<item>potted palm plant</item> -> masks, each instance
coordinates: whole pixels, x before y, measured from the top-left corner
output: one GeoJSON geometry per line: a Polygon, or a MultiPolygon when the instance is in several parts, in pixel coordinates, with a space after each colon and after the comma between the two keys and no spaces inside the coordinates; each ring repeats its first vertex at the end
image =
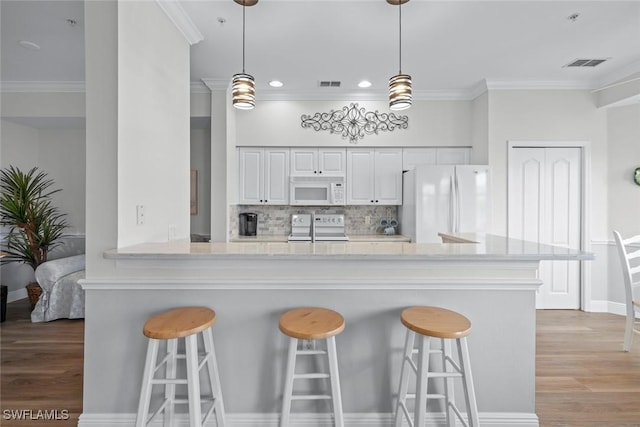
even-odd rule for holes
{"type": "MultiPolygon", "coordinates": [[[[68,225],[65,218],[66,214],[60,212],[58,208],[52,204],[51,196],[61,190],[51,188],[54,183],[45,172],[35,167],[26,173],[13,166],[0,170],[0,224],[9,228],[4,247],[5,256],[0,259],[1,264],[17,262],[27,264],[34,270],[41,264],[47,261],[49,251],[61,244],[61,238],[68,225]]],[[[41,289],[37,283],[31,283],[27,285],[27,291],[33,308],[41,293],[41,289]]]]}

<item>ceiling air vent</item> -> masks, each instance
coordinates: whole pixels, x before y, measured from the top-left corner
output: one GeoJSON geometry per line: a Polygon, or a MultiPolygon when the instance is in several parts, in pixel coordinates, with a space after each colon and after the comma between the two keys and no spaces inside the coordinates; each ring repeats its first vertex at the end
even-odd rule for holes
{"type": "Polygon", "coordinates": [[[341,86],[341,82],[339,81],[331,81],[325,80],[327,81],[319,81],[319,87],[339,87],[341,86]]]}
{"type": "Polygon", "coordinates": [[[607,61],[608,57],[603,59],[577,59],[565,65],[564,67],[594,67],[599,65],[606,61],[607,61]]]}

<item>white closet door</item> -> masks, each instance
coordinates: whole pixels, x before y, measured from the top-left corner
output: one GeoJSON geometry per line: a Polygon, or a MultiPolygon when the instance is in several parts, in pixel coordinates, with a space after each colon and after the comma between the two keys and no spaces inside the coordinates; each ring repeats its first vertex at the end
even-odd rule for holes
{"type": "MultiPolygon", "coordinates": [[[[565,247],[579,248],[581,240],[581,149],[576,147],[541,147],[539,148],[514,148],[510,156],[509,173],[509,213],[508,228],[509,236],[514,238],[565,247]]],[[[540,278],[544,283],[538,292],[536,303],[537,308],[560,309],[576,309],[580,307],[580,263],[573,261],[542,261],[540,271],[540,278]]]]}

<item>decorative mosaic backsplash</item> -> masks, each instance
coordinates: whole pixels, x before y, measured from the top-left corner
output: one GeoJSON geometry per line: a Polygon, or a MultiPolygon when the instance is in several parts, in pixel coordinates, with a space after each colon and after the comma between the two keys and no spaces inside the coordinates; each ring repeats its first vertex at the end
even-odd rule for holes
{"type": "Polygon", "coordinates": [[[351,206],[329,207],[311,207],[268,205],[234,205],[229,208],[230,222],[230,233],[231,237],[238,235],[238,214],[244,212],[258,213],[258,235],[289,235],[291,231],[291,215],[303,213],[340,213],[345,215],[345,230],[347,235],[362,235],[381,234],[383,230],[379,223],[382,218],[399,220],[397,216],[397,206],[351,206]],[[366,224],[365,219],[368,215],[372,223],[366,224]]]}

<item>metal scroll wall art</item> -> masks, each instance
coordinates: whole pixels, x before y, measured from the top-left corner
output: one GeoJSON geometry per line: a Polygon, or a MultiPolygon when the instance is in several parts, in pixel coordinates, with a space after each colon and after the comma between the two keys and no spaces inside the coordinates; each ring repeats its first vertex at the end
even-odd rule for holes
{"type": "Polygon", "coordinates": [[[312,116],[306,115],[301,115],[301,124],[302,128],[311,128],[317,131],[328,131],[333,134],[340,134],[343,139],[348,139],[350,143],[357,143],[359,139],[363,139],[365,135],[377,134],[382,131],[385,132],[408,128],[408,116],[397,116],[393,113],[381,113],[376,110],[375,112],[370,111],[366,113],[365,108],[358,108],[358,103],[353,103],[349,106],[345,106],[340,110],[332,110],[327,113],[316,113],[312,116]]]}

